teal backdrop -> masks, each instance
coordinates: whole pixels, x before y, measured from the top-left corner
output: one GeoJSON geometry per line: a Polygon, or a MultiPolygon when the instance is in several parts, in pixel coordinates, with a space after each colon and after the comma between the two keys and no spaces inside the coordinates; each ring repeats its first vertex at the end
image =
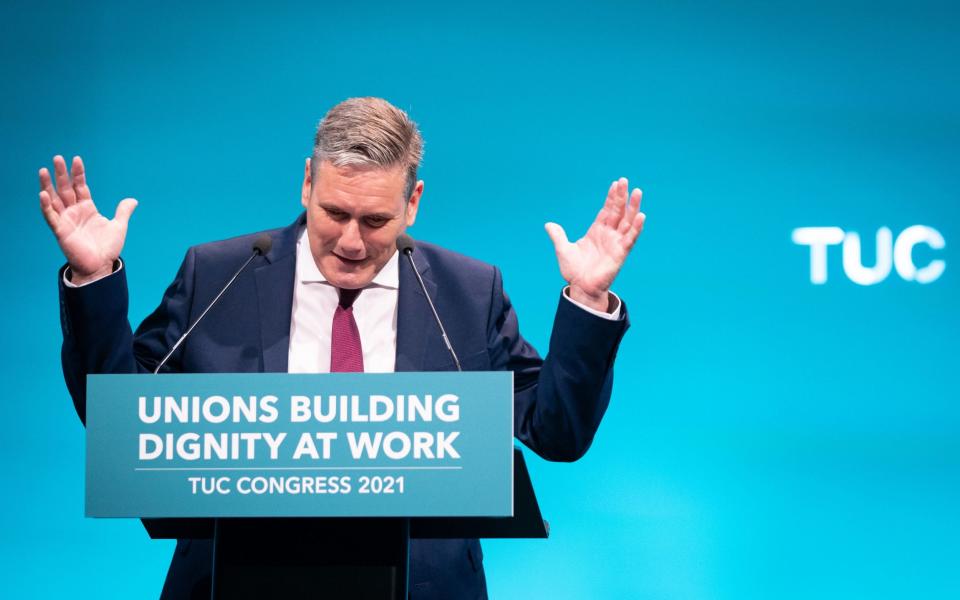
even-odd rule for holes
{"type": "Polygon", "coordinates": [[[36,171],[58,153],[84,156],[95,201],[108,212],[126,195],[139,199],[124,252],[131,292],[130,319],[136,324],[155,306],[189,245],[290,223],[299,213],[299,187],[315,124],[329,107],[349,96],[380,95],[410,112],[427,139],[422,174],[427,186],[413,235],[501,266],[525,335],[543,351],[562,282],[542,223],[553,219],[578,236],[596,213],[611,179],[624,175],[645,190],[646,229],[615,285],[634,322],[619,353],[612,403],[591,451],[576,464],[551,464],[527,455],[551,536],[550,541],[497,541],[484,544],[492,598],[798,599],[957,598],[960,594],[960,410],[957,378],[960,106],[960,8],[950,2],[540,2],[428,3],[12,2],[0,7],[0,121],[3,229],[10,270],[3,275],[3,424],[0,428],[0,595],[5,597],[154,598],[161,586],[174,543],[149,540],[137,521],[83,518],[84,435],[60,375],[56,273],[63,260],[38,210],[36,171]],[[838,244],[826,249],[828,281],[811,284],[809,248],[792,242],[796,227],[834,227],[861,234],[864,265],[873,266],[877,229],[899,233],[911,225],[929,226],[944,236],[945,248],[915,247],[916,265],[945,260],[945,273],[929,284],[906,281],[895,271],[874,286],[857,285],[846,276],[838,244]]]}

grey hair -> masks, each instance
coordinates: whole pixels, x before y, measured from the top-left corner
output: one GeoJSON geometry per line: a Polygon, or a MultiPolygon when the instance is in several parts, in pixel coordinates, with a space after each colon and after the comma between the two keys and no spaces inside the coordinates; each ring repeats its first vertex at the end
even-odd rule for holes
{"type": "Polygon", "coordinates": [[[311,177],[315,180],[320,162],[326,161],[337,167],[358,166],[389,168],[399,165],[406,169],[405,201],[410,198],[417,179],[417,171],[423,155],[423,140],[416,123],[411,120],[406,113],[383,99],[374,97],[349,98],[336,105],[322,118],[317,127],[311,164],[311,177]]]}

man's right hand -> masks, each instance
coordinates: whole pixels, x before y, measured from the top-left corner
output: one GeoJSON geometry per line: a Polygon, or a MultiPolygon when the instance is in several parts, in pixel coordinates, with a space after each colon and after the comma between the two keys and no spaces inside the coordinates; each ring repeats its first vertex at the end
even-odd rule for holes
{"type": "Polygon", "coordinates": [[[113,272],[113,267],[123,247],[129,219],[137,205],[137,200],[128,197],[119,203],[114,218],[110,220],[100,214],[94,204],[86,182],[83,162],[79,156],[74,157],[69,174],[63,156],[58,155],[53,158],[56,183],[55,187],[47,168],[41,168],[39,172],[41,210],[60,247],[68,262],[71,272],[71,282],[80,285],[100,278],[113,272]]]}

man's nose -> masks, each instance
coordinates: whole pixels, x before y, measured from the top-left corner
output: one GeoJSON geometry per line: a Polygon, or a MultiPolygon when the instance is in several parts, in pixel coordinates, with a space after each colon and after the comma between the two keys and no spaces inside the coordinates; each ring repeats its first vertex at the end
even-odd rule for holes
{"type": "Polygon", "coordinates": [[[358,221],[350,219],[343,227],[338,243],[338,250],[345,258],[361,258],[363,253],[364,247],[363,241],[360,233],[360,229],[358,221]]]}

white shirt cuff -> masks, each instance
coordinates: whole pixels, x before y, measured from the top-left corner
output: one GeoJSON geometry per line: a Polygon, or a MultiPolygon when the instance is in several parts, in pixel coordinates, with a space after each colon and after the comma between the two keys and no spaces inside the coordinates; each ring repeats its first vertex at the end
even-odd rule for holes
{"type": "Polygon", "coordinates": [[[70,267],[68,266],[63,273],[63,282],[66,288],[80,288],[115,274],[123,268],[122,260],[118,258],[115,264],[115,268],[111,273],[79,285],[72,282],[69,277],[70,273],[70,267]]]}
{"type": "Polygon", "coordinates": [[[615,304],[614,310],[610,313],[596,310],[572,299],[569,294],[569,286],[566,286],[563,290],[563,297],[578,307],[596,316],[609,320],[618,320],[620,317],[622,303],[617,295],[611,291],[609,293],[613,299],[615,304]]]}

